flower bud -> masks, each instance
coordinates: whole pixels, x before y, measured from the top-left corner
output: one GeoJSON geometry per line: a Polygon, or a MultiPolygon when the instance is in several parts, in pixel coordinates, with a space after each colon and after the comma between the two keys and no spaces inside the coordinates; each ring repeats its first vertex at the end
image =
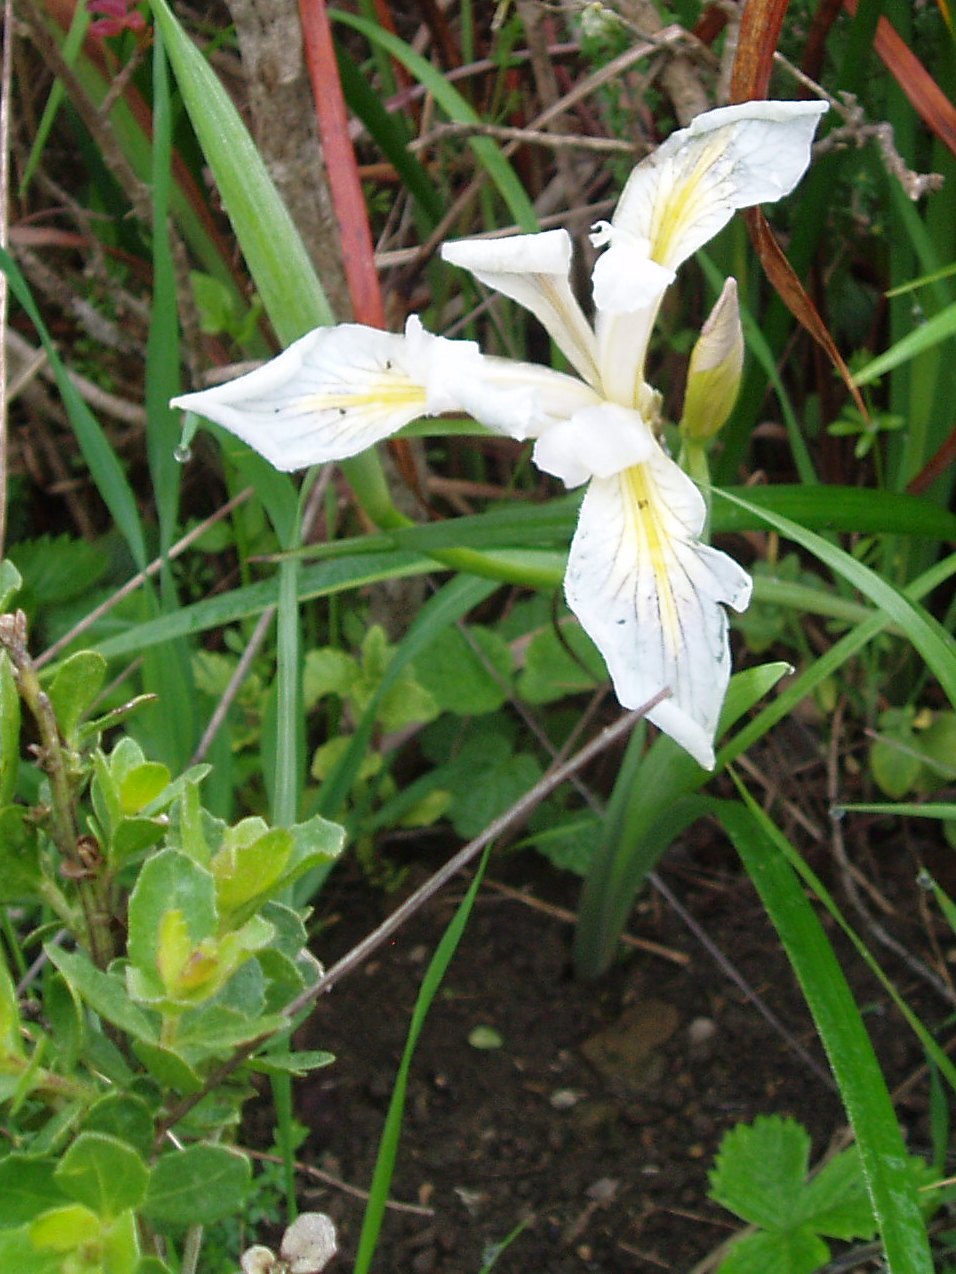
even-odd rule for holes
{"type": "Polygon", "coordinates": [[[681,434],[689,440],[700,442],[711,438],[722,428],[731,413],[739,388],[742,372],[744,348],[735,280],[730,278],[726,283],[697,340],[690,359],[683,414],[680,424],[681,434]]]}

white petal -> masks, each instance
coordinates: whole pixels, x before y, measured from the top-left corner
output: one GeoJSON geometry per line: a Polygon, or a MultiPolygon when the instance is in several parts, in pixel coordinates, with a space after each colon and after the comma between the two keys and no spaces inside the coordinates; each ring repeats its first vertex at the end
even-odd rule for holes
{"type": "Polygon", "coordinates": [[[638,413],[606,402],[580,410],[568,420],[555,425],[539,438],[534,450],[533,459],[538,468],[560,478],[569,489],[581,485],[593,477],[607,478],[648,459],[657,445],[648,426],[638,413]]]}
{"type": "Polygon", "coordinates": [[[520,440],[535,438],[580,410],[602,402],[596,392],[579,379],[538,365],[484,355],[468,376],[458,377],[454,390],[459,408],[490,429],[520,440]]]}
{"type": "Polygon", "coordinates": [[[536,234],[446,242],[441,249],[443,259],[468,270],[481,282],[522,305],[537,317],[572,365],[587,382],[597,385],[596,345],[594,335],[572,291],[569,280],[572,249],[570,237],[565,230],[553,230],[536,234]]]}
{"type": "Polygon", "coordinates": [[[658,447],[648,462],[609,479],[594,479],[586,495],[571,548],[565,585],[569,604],[605,658],[618,699],[626,707],[638,707],[665,687],[671,695],[649,714],[649,719],[689,752],[705,769],[714,767],[713,738],[731,670],[725,604],[742,611],[752,591],[750,578],[730,557],[697,541],[705,517],[703,500],[691,481],[658,447]]]}
{"type": "Polygon", "coordinates": [[[638,239],[650,240],[652,259],[673,270],[726,225],[735,210],[778,199],[792,190],[808,166],[813,135],[827,104],[819,102],[763,102],[747,102],[698,115],[688,128],[676,132],[632,171],[613,218],[613,225],[638,239]]]}
{"type": "Polygon", "coordinates": [[[625,230],[607,226],[600,234],[591,235],[596,247],[607,245],[607,250],[596,261],[592,277],[594,301],[598,310],[609,313],[632,313],[653,305],[656,309],[666,289],[675,278],[675,272],[650,258],[651,245],[649,239],[636,237],[625,230]]]}
{"type": "Polygon", "coordinates": [[[306,1212],[300,1214],[289,1226],[284,1233],[279,1254],[287,1264],[289,1274],[319,1274],[338,1252],[336,1228],[330,1217],[325,1214],[313,1212],[306,1212]]]}
{"type": "Polygon", "coordinates": [[[176,398],[172,405],[198,413],[228,429],[281,470],[288,471],[356,455],[421,416],[457,408],[452,386],[473,375],[482,358],[473,342],[452,342],[425,332],[416,318],[411,318],[405,337],[352,323],[322,328],[308,334],[261,368],[226,384],[176,398]]]}

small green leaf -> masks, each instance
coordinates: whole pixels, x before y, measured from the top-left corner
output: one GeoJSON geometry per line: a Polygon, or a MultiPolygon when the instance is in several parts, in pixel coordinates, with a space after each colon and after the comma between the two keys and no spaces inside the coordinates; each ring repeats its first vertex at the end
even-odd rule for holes
{"type": "Polygon", "coordinates": [[[743,1236],[733,1243],[728,1254],[718,1268],[717,1274],[804,1274],[813,1274],[829,1261],[830,1251],[826,1243],[810,1230],[800,1229],[786,1232],[760,1232],[743,1236]]]}
{"type": "Polygon", "coordinates": [[[225,1216],[240,1216],[251,1181],[250,1162],[238,1153],[219,1146],[195,1145],[181,1152],[173,1151],[163,1156],[153,1168],[142,1213],[154,1223],[182,1226],[206,1224],[225,1216]]]}
{"type": "Polygon", "coordinates": [[[606,670],[601,657],[588,637],[576,623],[564,622],[557,631],[553,625],[542,630],[533,637],[526,651],[524,667],[516,685],[521,698],[532,704],[546,704],[576,692],[592,690],[606,679],[606,670]]]}
{"type": "Polygon", "coordinates": [[[148,1106],[142,1098],[131,1092],[113,1091],[101,1098],[91,1106],[84,1120],[83,1131],[104,1133],[125,1143],[147,1158],[152,1152],[154,1136],[154,1122],[148,1106]]]}
{"type": "Polygon", "coordinates": [[[503,1047],[504,1041],[499,1031],[489,1025],[479,1025],[472,1029],[468,1036],[468,1042],[471,1047],[477,1050],[497,1050],[503,1047]]]}
{"type": "Polygon", "coordinates": [[[6,613],[10,611],[13,600],[22,587],[23,583],[22,576],[11,560],[3,559],[0,563],[0,613],[6,613]]]}
{"type": "Polygon", "coordinates": [[[335,1061],[335,1055],[322,1051],[304,1051],[289,1053],[270,1053],[255,1057],[246,1064],[250,1070],[265,1074],[291,1074],[297,1076],[302,1076],[313,1070],[329,1065],[335,1061]]]}
{"type": "Polygon", "coordinates": [[[65,1201],[66,1197],[55,1177],[56,1160],[37,1158],[13,1152],[0,1160],[0,1230],[6,1230],[32,1220],[52,1206],[65,1201]]]}
{"type": "Polygon", "coordinates": [[[512,676],[512,656],[508,644],[490,628],[474,625],[461,630],[450,626],[432,642],[428,649],[427,657],[416,664],[415,671],[418,682],[432,697],[440,708],[464,716],[483,714],[497,710],[507,700],[512,676]]]}
{"type": "Polygon", "coordinates": [[[49,690],[49,695],[59,727],[65,739],[73,746],[79,723],[99,694],[105,678],[107,664],[102,655],[94,651],[80,651],[68,658],[59,668],[49,690]]]}
{"type": "Polygon", "coordinates": [[[160,935],[163,918],[168,912],[177,911],[182,915],[189,940],[194,946],[216,933],[218,921],[215,899],[215,884],[211,873],[185,854],[173,849],[166,849],[149,858],[141,870],[129,901],[128,913],[129,925],[128,954],[133,965],[148,983],[158,983],[158,964],[160,935]]]}
{"type": "Polygon", "coordinates": [[[194,1094],[202,1089],[202,1077],[191,1065],[175,1052],[162,1046],[138,1040],[133,1046],[133,1051],[162,1089],[169,1089],[186,1096],[194,1094]]]}
{"type": "Polygon", "coordinates": [[[103,1230],[103,1222],[95,1212],[77,1202],[52,1209],[37,1217],[30,1227],[30,1238],[35,1247],[42,1249],[50,1249],[56,1252],[68,1252],[82,1245],[96,1245],[101,1238],[103,1230]]]}
{"type": "Polygon", "coordinates": [[[344,699],[348,697],[361,672],[357,661],[344,651],[332,648],[310,650],[305,656],[303,676],[303,698],[305,711],[310,712],[327,695],[334,694],[344,699]]]}
{"type": "Polygon", "coordinates": [[[267,894],[281,876],[292,853],[293,839],[288,829],[277,828],[265,832],[250,843],[243,843],[228,835],[222,848],[213,856],[210,867],[215,882],[217,902],[222,912],[231,912],[253,898],[267,894]]]}
{"type": "Polygon", "coordinates": [[[68,1149],[56,1169],[55,1176],[58,1183],[69,1196],[92,1209],[98,1216],[113,1219],[125,1210],[139,1207],[145,1197],[149,1173],[145,1162],[131,1146],[115,1137],[99,1132],[83,1132],[68,1149]]]}
{"type": "Polygon", "coordinates": [[[806,1221],[817,1233],[841,1240],[870,1239],[875,1235],[877,1228],[862,1169],[858,1148],[851,1146],[827,1162],[806,1185],[803,1192],[806,1221]]]}
{"type": "Polygon", "coordinates": [[[171,776],[167,767],[157,762],[145,762],[128,771],[119,782],[119,792],[121,808],[126,815],[138,814],[148,805],[162,794],[170,782],[171,776]]]}
{"type": "Polygon", "coordinates": [[[105,973],[95,967],[86,955],[78,952],[67,952],[56,946],[47,945],[44,949],[52,963],[59,969],[78,995],[98,1014],[136,1039],[151,1042],[157,1038],[157,1027],[151,1019],[130,1000],[124,979],[120,973],[105,973]]]}
{"type": "Polygon", "coordinates": [[[79,998],[59,971],[50,971],[44,982],[43,993],[44,1012],[50,1029],[50,1045],[55,1052],[59,1071],[67,1075],[74,1070],[86,1037],[85,1015],[82,1010],[79,998]]]}
{"type": "Polygon", "coordinates": [[[88,593],[99,581],[108,565],[108,557],[104,549],[86,540],[73,538],[65,534],[57,537],[46,536],[31,540],[21,540],[11,547],[10,556],[20,573],[28,582],[30,593],[41,606],[59,605],[88,593]]]}
{"type": "Polygon", "coordinates": [[[710,1194],[717,1202],[746,1221],[766,1229],[785,1229],[795,1220],[802,1221],[801,1210],[797,1203],[805,1183],[810,1149],[810,1137],[805,1128],[794,1120],[770,1116],[759,1117],[750,1125],[739,1125],[729,1131],[721,1141],[714,1167],[710,1174],[710,1194]]]}
{"type": "Polygon", "coordinates": [[[37,825],[27,817],[28,812],[25,806],[8,805],[0,810],[0,903],[23,902],[36,896],[42,881],[37,825]]]}

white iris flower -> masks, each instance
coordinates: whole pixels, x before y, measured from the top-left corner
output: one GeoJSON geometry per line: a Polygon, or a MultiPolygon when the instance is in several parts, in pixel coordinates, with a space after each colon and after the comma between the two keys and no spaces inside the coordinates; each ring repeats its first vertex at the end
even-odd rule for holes
{"type": "MultiPolygon", "coordinates": [[[[645,357],[658,306],[678,267],[727,223],[735,210],[777,199],[793,190],[808,165],[813,137],[824,103],[751,102],[705,113],[671,137],[632,171],[611,222],[595,227],[594,244],[604,247],[593,272],[594,328],[587,320],[570,287],[571,240],[565,231],[447,243],[442,256],[535,314],[579,376],[481,354],[476,344],[431,336],[413,316],[402,336],[350,323],[311,332],[265,366],[233,382],[173,401],[228,428],[282,471],[353,456],[420,417],[463,410],[494,431],[534,442],[533,462],[571,487],[588,484],[569,556],[565,587],[569,605],[606,660],[617,696],[624,707],[638,707],[665,688],[669,693],[649,718],[708,769],[714,765],[713,738],[731,670],[725,605],[741,612],[749,602],[752,581],[731,558],[701,542],[706,506],[696,486],[660,445],[659,394],[645,382],[645,357]]],[[[739,375],[739,350],[728,347],[726,366],[724,381],[739,375]]],[[[718,305],[736,315],[736,294],[731,287],[718,305]]],[[[726,416],[727,392],[720,392],[714,409],[726,416]]],[[[737,332],[740,325],[723,318],[719,326],[737,332]]]]}

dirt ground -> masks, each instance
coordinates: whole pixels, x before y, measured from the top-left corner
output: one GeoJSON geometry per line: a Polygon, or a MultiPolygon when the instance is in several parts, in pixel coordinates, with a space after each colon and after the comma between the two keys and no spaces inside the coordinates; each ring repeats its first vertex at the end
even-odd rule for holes
{"type": "MultiPolygon", "coordinates": [[[[384,1274],[478,1274],[508,1234],[522,1228],[494,1265],[497,1274],[583,1274],[587,1271],[689,1271],[736,1229],[735,1220],[707,1199],[707,1172],[724,1131],[763,1112],[795,1116],[811,1130],[815,1160],[846,1122],[807,1009],[756,895],[729,851],[708,844],[680,848],[665,860],[664,877],[683,903],[811,1058],[797,1054],[663,903],[646,894],[632,918],[631,933],[669,947],[687,963],[633,950],[599,983],[576,982],[570,973],[570,926],[529,903],[484,887],[416,1051],[392,1199],[432,1209],[432,1215],[390,1211],[373,1269],[384,1274]],[[497,1033],[499,1047],[476,1047],[476,1028],[497,1033]]],[[[301,1086],[297,1114],[312,1129],[304,1157],[355,1186],[367,1186],[420,978],[462,892],[450,889],[399,933],[388,949],[320,1002],[301,1043],[331,1050],[339,1060],[301,1086]]],[[[323,958],[329,963],[377,924],[396,901],[369,890],[356,872],[345,870],[323,898],[323,958]]],[[[921,1051],[857,960],[844,960],[892,1086],[920,1068],[921,1051]]],[[[578,883],[532,854],[506,854],[490,864],[489,877],[547,903],[574,908],[578,883]]],[[[329,1211],[341,1229],[342,1253],[331,1268],[348,1268],[362,1219],[362,1203],[337,1190],[319,1188],[310,1206],[329,1211]]],[[[900,1107],[913,1150],[925,1149],[926,1082],[919,1078],[900,1107]]],[[[922,994],[902,975],[904,993],[922,994]]],[[[699,827],[697,835],[712,843],[716,834],[699,827]]]]}

